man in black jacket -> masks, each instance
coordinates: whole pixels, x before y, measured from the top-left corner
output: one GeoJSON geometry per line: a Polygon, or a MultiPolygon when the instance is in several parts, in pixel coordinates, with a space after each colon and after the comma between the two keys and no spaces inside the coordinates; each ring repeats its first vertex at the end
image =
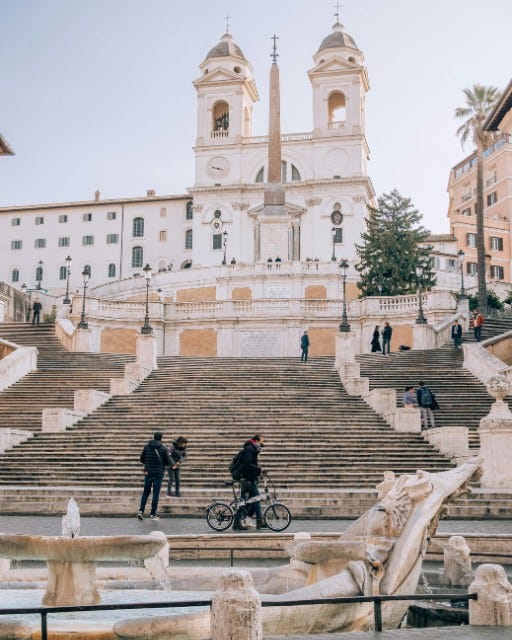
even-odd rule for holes
{"type": "Polygon", "coordinates": [[[154,520],[158,520],[157,511],[160,492],[165,470],[170,464],[169,452],[162,442],[162,433],[156,432],[154,435],[154,439],[146,444],[140,456],[140,461],[144,466],[144,472],[145,476],[143,493],[142,493],[139,511],[137,515],[138,519],[143,520],[145,505],[152,490],[152,503],[151,507],[150,518],[154,520]]]}
{"type": "MultiPolygon", "coordinates": [[[[259,496],[258,479],[262,473],[262,469],[258,463],[258,457],[264,442],[263,436],[256,434],[244,444],[243,448],[241,478],[241,495],[246,501],[259,496]]],[[[267,528],[262,518],[260,501],[251,502],[248,508],[252,509],[256,517],[256,524],[258,529],[267,528]]],[[[235,515],[233,526],[233,530],[245,530],[248,528],[241,522],[246,513],[246,509],[242,507],[235,515]]]]}

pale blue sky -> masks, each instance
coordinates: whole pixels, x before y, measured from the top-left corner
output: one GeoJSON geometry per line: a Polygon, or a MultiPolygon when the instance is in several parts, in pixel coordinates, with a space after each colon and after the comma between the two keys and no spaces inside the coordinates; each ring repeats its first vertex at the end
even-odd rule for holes
{"type": "MultiPolygon", "coordinates": [[[[143,195],[149,187],[161,194],[182,193],[193,184],[196,101],[192,80],[199,76],[198,64],[219,40],[225,28],[224,16],[230,15],[233,37],[251,62],[261,98],[255,113],[254,135],[264,134],[267,126],[267,85],[272,33],[278,34],[282,90],[282,132],[308,131],[312,129],[312,96],[306,72],[313,66],[312,55],[333,24],[333,2],[314,0],[188,0],[0,0],[0,130],[18,155],[0,159],[0,206],[88,199],[100,188],[103,198],[143,195]]],[[[461,89],[474,83],[493,84],[503,89],[512,76],[512,0],[346,0],[341,10],[342,22],[365,55],[371,86],[367,106],[367,135],[372,155],[369,172],[377,193],[397,188],[420,208],[426,226],[437,232],[448,231],[446,190],[449,168],[464,156],[455,134],[454,108],[463,102],[461,89]]]]}

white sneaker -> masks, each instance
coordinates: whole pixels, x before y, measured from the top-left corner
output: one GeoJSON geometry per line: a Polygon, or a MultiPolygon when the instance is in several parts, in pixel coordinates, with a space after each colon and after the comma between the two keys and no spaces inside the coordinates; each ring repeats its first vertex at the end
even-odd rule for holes
{"type": "Polygon", "coordinates": [[[143,520],[143,516],[144,517],[142,512],[140,510],[137,515],[137,517],[139,520],[143,520]]]}
{"type": "Polygon", "coordinates": [[[251,518],[246,518],[243,522],[244,526],[245,526],[248,528],[256,528],[256,522],[251,518]]]}
{"type": "Polygon", "coordinates": [[[150,519],[153,520],[158,521],[160,518],[156,515],[150,515],[150,519]]]}

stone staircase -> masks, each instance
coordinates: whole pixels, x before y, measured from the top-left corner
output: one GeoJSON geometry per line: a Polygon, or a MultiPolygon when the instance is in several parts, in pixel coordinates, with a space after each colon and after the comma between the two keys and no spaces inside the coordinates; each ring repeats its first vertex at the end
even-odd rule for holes
{"type": "Polygon", "coordinates": [[[38,350],[38,370],[29,374],[0,394],[0,428],[8,427],[40,432],[42,409],[50,407],[73,407],[73,394],[76,389],[91,388],[109,392],[110,377],[122,377],[124,364],[133,360],[133,356],[110,354],[72,353],[66,351],[54,334],[55,326],[48,324],[35,325],[20,323],[1,323],[0,328],[0,338],[14,342],[22,346],[35,346],[38,350]]]}

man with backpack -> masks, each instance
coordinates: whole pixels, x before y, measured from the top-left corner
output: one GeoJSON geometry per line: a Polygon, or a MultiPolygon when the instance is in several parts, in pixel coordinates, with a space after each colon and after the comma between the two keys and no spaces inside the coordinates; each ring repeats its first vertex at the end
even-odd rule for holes
{"type": "Polygon", "coordinates": [[[417,397],[417,403],[420,408],[421,414],[422,429],[428,429],[428,422],[430,419],[431,428],[435,428],[435,423],[434,419],[433,408],[435,405],[435,396],[431,390],[427,387],[423,381],[418,382],[417,397]]]}
{"type": "MultiPolygon", "coordinates": [[[[258,479],[262,473],[262,469],[258,463],[258,456],[264,443],[263,436],[256,434],[244,444],[241,453],[236,456],[238,460],[237,465],[237,472],[232,468],[232,475],[239,475],[241,486],[241,497],[245,500],[259,496],[258,479]]],[[[248,528],[243,521],[246,515],[250,515],[246,507],[242,507],[235,515],[233,526],[233,530],[247,530],[248,528]]],[[[256,517],[256,525],[257,529],[267,528],[262,518],[260,501],[255,501],[249,505],[256,517]]]]}
{"type": "Polygon", "coordinates": [[[144,466],[144,489],[141,497],[140,508],[137,516],[139,520],[143,520],[146,503],[152,490],[152,501],[150,515],[150,519],[154,520],[158,520],[157,511],[160,492],[164,476],[165,468],[169,466],[171,461],[169,455],[168,449],[162,444],[162,433],[156,432],[153,439],[146,444],[140,456],[140,461],[144,466]]]}

